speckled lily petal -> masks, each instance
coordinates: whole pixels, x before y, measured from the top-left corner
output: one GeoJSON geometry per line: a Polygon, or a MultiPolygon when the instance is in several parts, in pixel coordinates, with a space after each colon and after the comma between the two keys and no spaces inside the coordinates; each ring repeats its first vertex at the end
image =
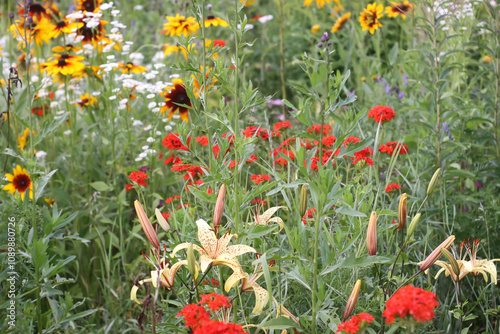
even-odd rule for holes
{"type": "Polygon", "coordinates": [[[243,272],[235,271],[226,281],[224,288],[226,292],[229,292],[238,282],[239,281],[245,278],[249,279],[248,278],[249,276],[248,274],[243,272]]]}
{"type": "Polygon", "coordinates": [[[208,254],[214,254],[216,250],[217,242],[218,241],[215,235],[215,234],[210,227],[204,220],[200,219],[195,222],[197,223],[198,229],[198,238],[202,247],[207,253],[208,254]]]}
{"type": "Polygon", "coordinates": [[[238,256],[249,252],[256,253],[256,250],[252,247],[245,245],[240,245],[234,245],[227,247],[226,251],[224,253],[228,254],[231,256],[238,256]]]}

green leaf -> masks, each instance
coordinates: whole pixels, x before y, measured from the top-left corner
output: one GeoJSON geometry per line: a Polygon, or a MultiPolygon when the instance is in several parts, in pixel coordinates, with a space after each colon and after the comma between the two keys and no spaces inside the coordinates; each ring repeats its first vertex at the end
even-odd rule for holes
{"type": "Polygon", "coordinates": [[[52,177],[57,170],[58,169],[56,169],[43,176],[38,183],[36,187],[35,200],[38,200],[41,196],[43,192],[43,191],[51,177],[52,177]]]}
{"type": "Polygon", "coordinates": [[[283,317],[279,317],[281,318],[275,318],[267,321],[261,324],[260,323],[260,328],[262,328],[268,330],[280,330],[297,327],[298,326],[292,319],[283,317]]]}
{"type": "Polygon", "coordinates": [[[96,190],[100,192],[105,192],[113,188],[109,186],[105,183],[101,181],[96,181],[98,182],[94,182],[90,183],[90,186],[96,190]]]}
{"type": "Polygon", "coordinates": [[[360,217],[367,217],[367,215],[363,213],[350,208],[346,206],[342,206],[344,207],[341,207],[334,211],[337,213],[342,214],[349,216],[360,217]]]}
{"type": "Polygon", "coordinates": [[[394,65],[396,62],[398,57],[399,51],[399,44],[396,42],[389,52],[388,57],[390,65],[394,65]]]}
{"type": "Polygon", "coordinates": [[[354,254],[343,261],[339,268],[362,268],[369,267],[375,264],[383,264],[392,263],[394,259],[392,258],[381,256],[368,256],[356,258],[354,254]]]}
{"type": "Polygon", "coordinates": [[[296,280],[309,290],[312,291],[312,289],[300,272],[299,271],[297,266],[294,270],[290,271],[287,275],[288,278],[294,279],[296,280]]]}

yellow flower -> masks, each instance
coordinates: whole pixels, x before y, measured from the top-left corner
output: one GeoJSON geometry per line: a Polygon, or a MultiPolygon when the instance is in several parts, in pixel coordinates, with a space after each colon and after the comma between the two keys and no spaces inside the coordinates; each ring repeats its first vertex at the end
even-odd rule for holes
{"type": "Polygon", "coordinates": [[[404,20],[406,18],[406,14],[410,12],[413,8],[413,5],[408,2],[410,1],[405,1],[401,3],[397,3],[391,2],[391,6],[386,7],[385,11],[388,15],[390,18],[399,16],[400,14],[404,20]]]}
{"type": "Polygon", "coordinates": [[[210,79],[210,71],[213,69],[208,67],[206,71],[203,70],[203,66],[200,66],[200,72],[195,75],[193,74],[190,76],[193,78],[194,94],[197,99],[199,95],[204,89],[205,88],[200,86],[203,84],[202,73],[203,72],[205,72],[206,84],[207,85],[211,87],[215,86],[214,85],[218,80],[213,74],[211,80],[210,79]]]}
{"type": "Polygon", "coordinates": [[[52,51],[56,53],[64,53],[73,52],[75,53],[81,50],[81,47],[76,46],[69,44],[68,44],[64,46],[57,46],[52,48],[52,51]]]}
{"type": "Polygon", "coordinates": [[[120,62],[118,66],[119,69],[122,69],[122,73],[127,74],[133,73],[138,74],[139,74],[144,72],[148,70],[145,67],[133,64],[132,62],[128,62],[125,64],[124,62],[120,62]]]}
{"type": "Polygon", "coordinates": [[[242,272],[236,272],[228,278],[225,284],[225,291],[228,292],[241,280],[242,281],[241,290],[243,292],[254,292],[256,301],[252,313],[256,314],[260,314],[267,303],[269,299],[269,295],[268,291],[256,283],[257,279],[263,275],[263,272],[257,273],[257,266],[251,276],[249,274],[242,272]]]}
{"type": "Polygon", "coordinates": [[[482,62],[486,64],[490,64],[493,63],[493,58],[490,56],[486,55],[482,58],[482,62]]]}
{"type": "Polygon", "coordinates": [[[360,15],[359,21],[360,21],[362,27],[362,31],[369,30],[372,35],[377,28],[384,26],[377,20],[383,16],[383,9],[384,9],[382,4],[377,5],[376,2],[368,5],[360,15]]]}
{"type": "MultiPolygon", "coordinates": [[[[241,267],[236,257],[249,252],[256,253],[255,249],[246,245],[235,245],[227,246],[234,235],[226,232],[219,240],[214,232],[204,220],[201,219],[196,221],[198,228],[198,240],[200,241],[201,247],[193,244],[193,249],[197,251],[200,255],[200,263],[201,271],[205,272],[209,265],[215,266],[218,265],[225,265],[229,267],[234,271],[240,273],[241,271],[241,267]]],[[[172,252],[171,257],[174,257],[179,250],[188,248],[190,243],[182,243],[175,247],[172,252]]]]}
{"type": "MultiPolygon", "coordinates": [[[[246,3],[245,3],[244,7],[247,7],[255,4],[257,2],[254,0],[246,0],[246,3]]],[[[241,0],[241,3],[244,3],[245,1],[245,0],[241,0]]]]}
{"type": "Polygon", "coordinates": [[[274,222],[272,223],[277,223],[280,227],[279,231],[275,233],[275,234],[280,232],[284,227],[284,225],[283,220],[279,217],[275,217],[271,218],[278,209],[283,208],[287,209],[287,207],[283,206],[276,206],[278,207],[273,207],[267,210],[261,215],[257,214],[256,212],[254,216],[255,218],[255,222],[250,222],[249,225],[253,225],[253,224],[266,226],[269,223],[274,222]]]}
{"type": "MultiPolygon", "coordinates": [[[[36,45],[42,45],[44,42],[48,44],[53,35],[54,26],[49,20],[44,17],[40,17],[42,18],[36,23],[35,22],[26,25],[26,36],[29,44],[35,41],[36,45]]],[[[20,39],[20,46],[26,47],[24,38],[25,36],[24,30],[25,28],[24,21],[16,20],[16,24],[10,25],[10,30],[12,33],[14,38],[20,39]]]]}
{"type": "Polygon", "coordinates": [[[52,30],[52,34],[51,38],[55,38],[62,34],[63,33],[68,34],[76,32],[79,29],[83,27],[84,23],[82,22],[78,22],[72,23],[71,24],[69,20],[62,20],[53,25],[52,30]]]}
{"type": "Polygon", "coordinates": [[[311,33],[315,33],[319,32],[320,28],[320,25],[318,24],[314,25],[313,25],[311,29],[311,33]]]}
{"type": "Polygon", "coordinates": [[[351,12],[347,12],[337,19],[336,23],[334,25],[331,30],[332,33],[335,33],[341,30],[345,23],[349,20],[351,16],[351,12]]]}
{"type": "MultiPolygon", "coordinates": [[[[316,4],[318,8],[323,8],[325,4],[325,1],[328,4],[330,4],[330,0],[315,0],[316,4]]],[[[312,4],[313,0],[304,0],[303,6],[305,7],[309,7],[312,4]]],[[[337,1],[333,0],[336,2],[339,2],[337,1]]]]}
{"type": "Polygon", "coordinates": [[[167,43],[162,46],[162,50],[164,51],[164,55],[166,56],[170,55],[179,51],[179,47],[174,45],[172,45],[168,43],[167,43]]]}
{"type": "Polygon", "coordinates": [[[86,95],[80,95],[80,101],[76,104],[82,108],[86,106],[92,106],[96,104],[97,104],[97,99],[93,96],[89,96],[89,93],[84,94],[86,95]]]}
{"type": "Polygon", "coordinates": [[[27,127],[23,133],[24,134],[20,137],[18,137],[18,148],[22,151],[23,151],[25,146],[26,146],[27,140],[29,136],[30,131],[27,127]]]}
{"type": "Polygon", "coordinates": [[[195,34],[199,27],[199,26],[194,17],[179,16],[177,13],[175,17],[167,16],[168,23],[165,22],[162,33],[169,34],[171,37],[184,35],[186,37],[192,34],[195,34]]]}
{"type": "Polygon", "coordinates": [[[53,207],[54,202],[55,204],[55,199],[44,198],[44,200],[48,205],[49,203],[50,207],[53,207]]]}
{"type": "Polygon", "coordinates": [[[13,174],[8,173],[4,175],[10,183],[4,186],[3,190],[7,190],[11,194],[17,191],[21,195],[21,199],[24,200],[24,196],[27,189],[29,188],[29,195],[30,199],[33,199],[32,182],[29,175],[25,169],[21,168],[18,164],[14,170],[13,169],[13,174]]]}
{"type": "Polygon", "coordinates": [[[225,27],[229,26],[227,22],[220,18],[217,18],[212,15],[208,15],[204,22],[205,28],[207,28],[211,26],[216,26],[220,25],[221,27],[225,27]]]}
{"type": "Polygon", "coordinates": [[[188,95],[187,96],[185,85],[181,79],[177,78],[173,80],[173,86],[165,87],[164,91],[160,94],[165,98],[165,104],[160,110],[161,114],[169,110],[170,110],[168,117],[169,121],[174,114],[178,111],[183,121],[188,122],[189,116],[188,117],[189,107],[191,107],[191,102],[188,95]]]}
{"type": "Polygon", "coordinates": [[[54,55],[54,57],[50,58],[52,61],[45,63],[41,64],[42,71],[45,71],[54,76],[59,74],[64,75],[78,76],[85,69],[85,65],[80,62],[86,58],[80,56],[76,56],[65,54],[61,55],[54,55]]]}

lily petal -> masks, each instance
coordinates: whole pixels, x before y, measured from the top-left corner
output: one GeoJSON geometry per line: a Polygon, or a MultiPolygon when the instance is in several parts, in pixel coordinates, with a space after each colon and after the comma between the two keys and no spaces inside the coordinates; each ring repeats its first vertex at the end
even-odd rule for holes
{"type": "Polygon", "coordinates": [[[211,255],[215,253],[218,241],[215,234],[208,224],[204,220],[200,219],[196,221],[198,228],[198,238],[203,248],[207,253],[211,255]]]}
{"type": "Polygon", "coordinates": [[[237,256],[250,252],[255,253],[257,253],[255,249],[252,247],[245,245],[240,245],[234,245],[227,247],[226,251],[224,253],[234,257],[237,256]]]}

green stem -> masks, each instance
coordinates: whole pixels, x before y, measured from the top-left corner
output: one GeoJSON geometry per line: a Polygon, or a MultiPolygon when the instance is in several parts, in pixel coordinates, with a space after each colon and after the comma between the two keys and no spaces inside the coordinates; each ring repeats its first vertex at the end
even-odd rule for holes
{"type": "MultiPolygon", "coordinates": [[[[235,39],[235,84],[234,110],[233,114],[234,120],[234,129],[235,165],[235,184],[234,188],[235,194],[235,208],[234,227],[237,235],[239,230],[239,197],[237,193],[236,193],[239,188],[239,159],[238,155],[237,142],[239,131],[238,125],[239,117],[238,101],[239,95],[239,75],[238,77],[239,69],[239,44],[238,33],[235,29],[234,35],[235,39]]],[[[235,24],[236,26],[239,20],[238,10],[239,0],[235,0],[235,24]]]]}
{"type": "MultiPolygon", "coordinates": [[[[280,37],[280,73],[282,93],[282,99],[286,99],[285,73],[284,48],[284,25],[283,0],[278,0],[279,6],[279,15],[280,37]]],[[[284,121],[286,121],[286,110],[284,102],[282,105],[282,110],[284,121]]]]}

